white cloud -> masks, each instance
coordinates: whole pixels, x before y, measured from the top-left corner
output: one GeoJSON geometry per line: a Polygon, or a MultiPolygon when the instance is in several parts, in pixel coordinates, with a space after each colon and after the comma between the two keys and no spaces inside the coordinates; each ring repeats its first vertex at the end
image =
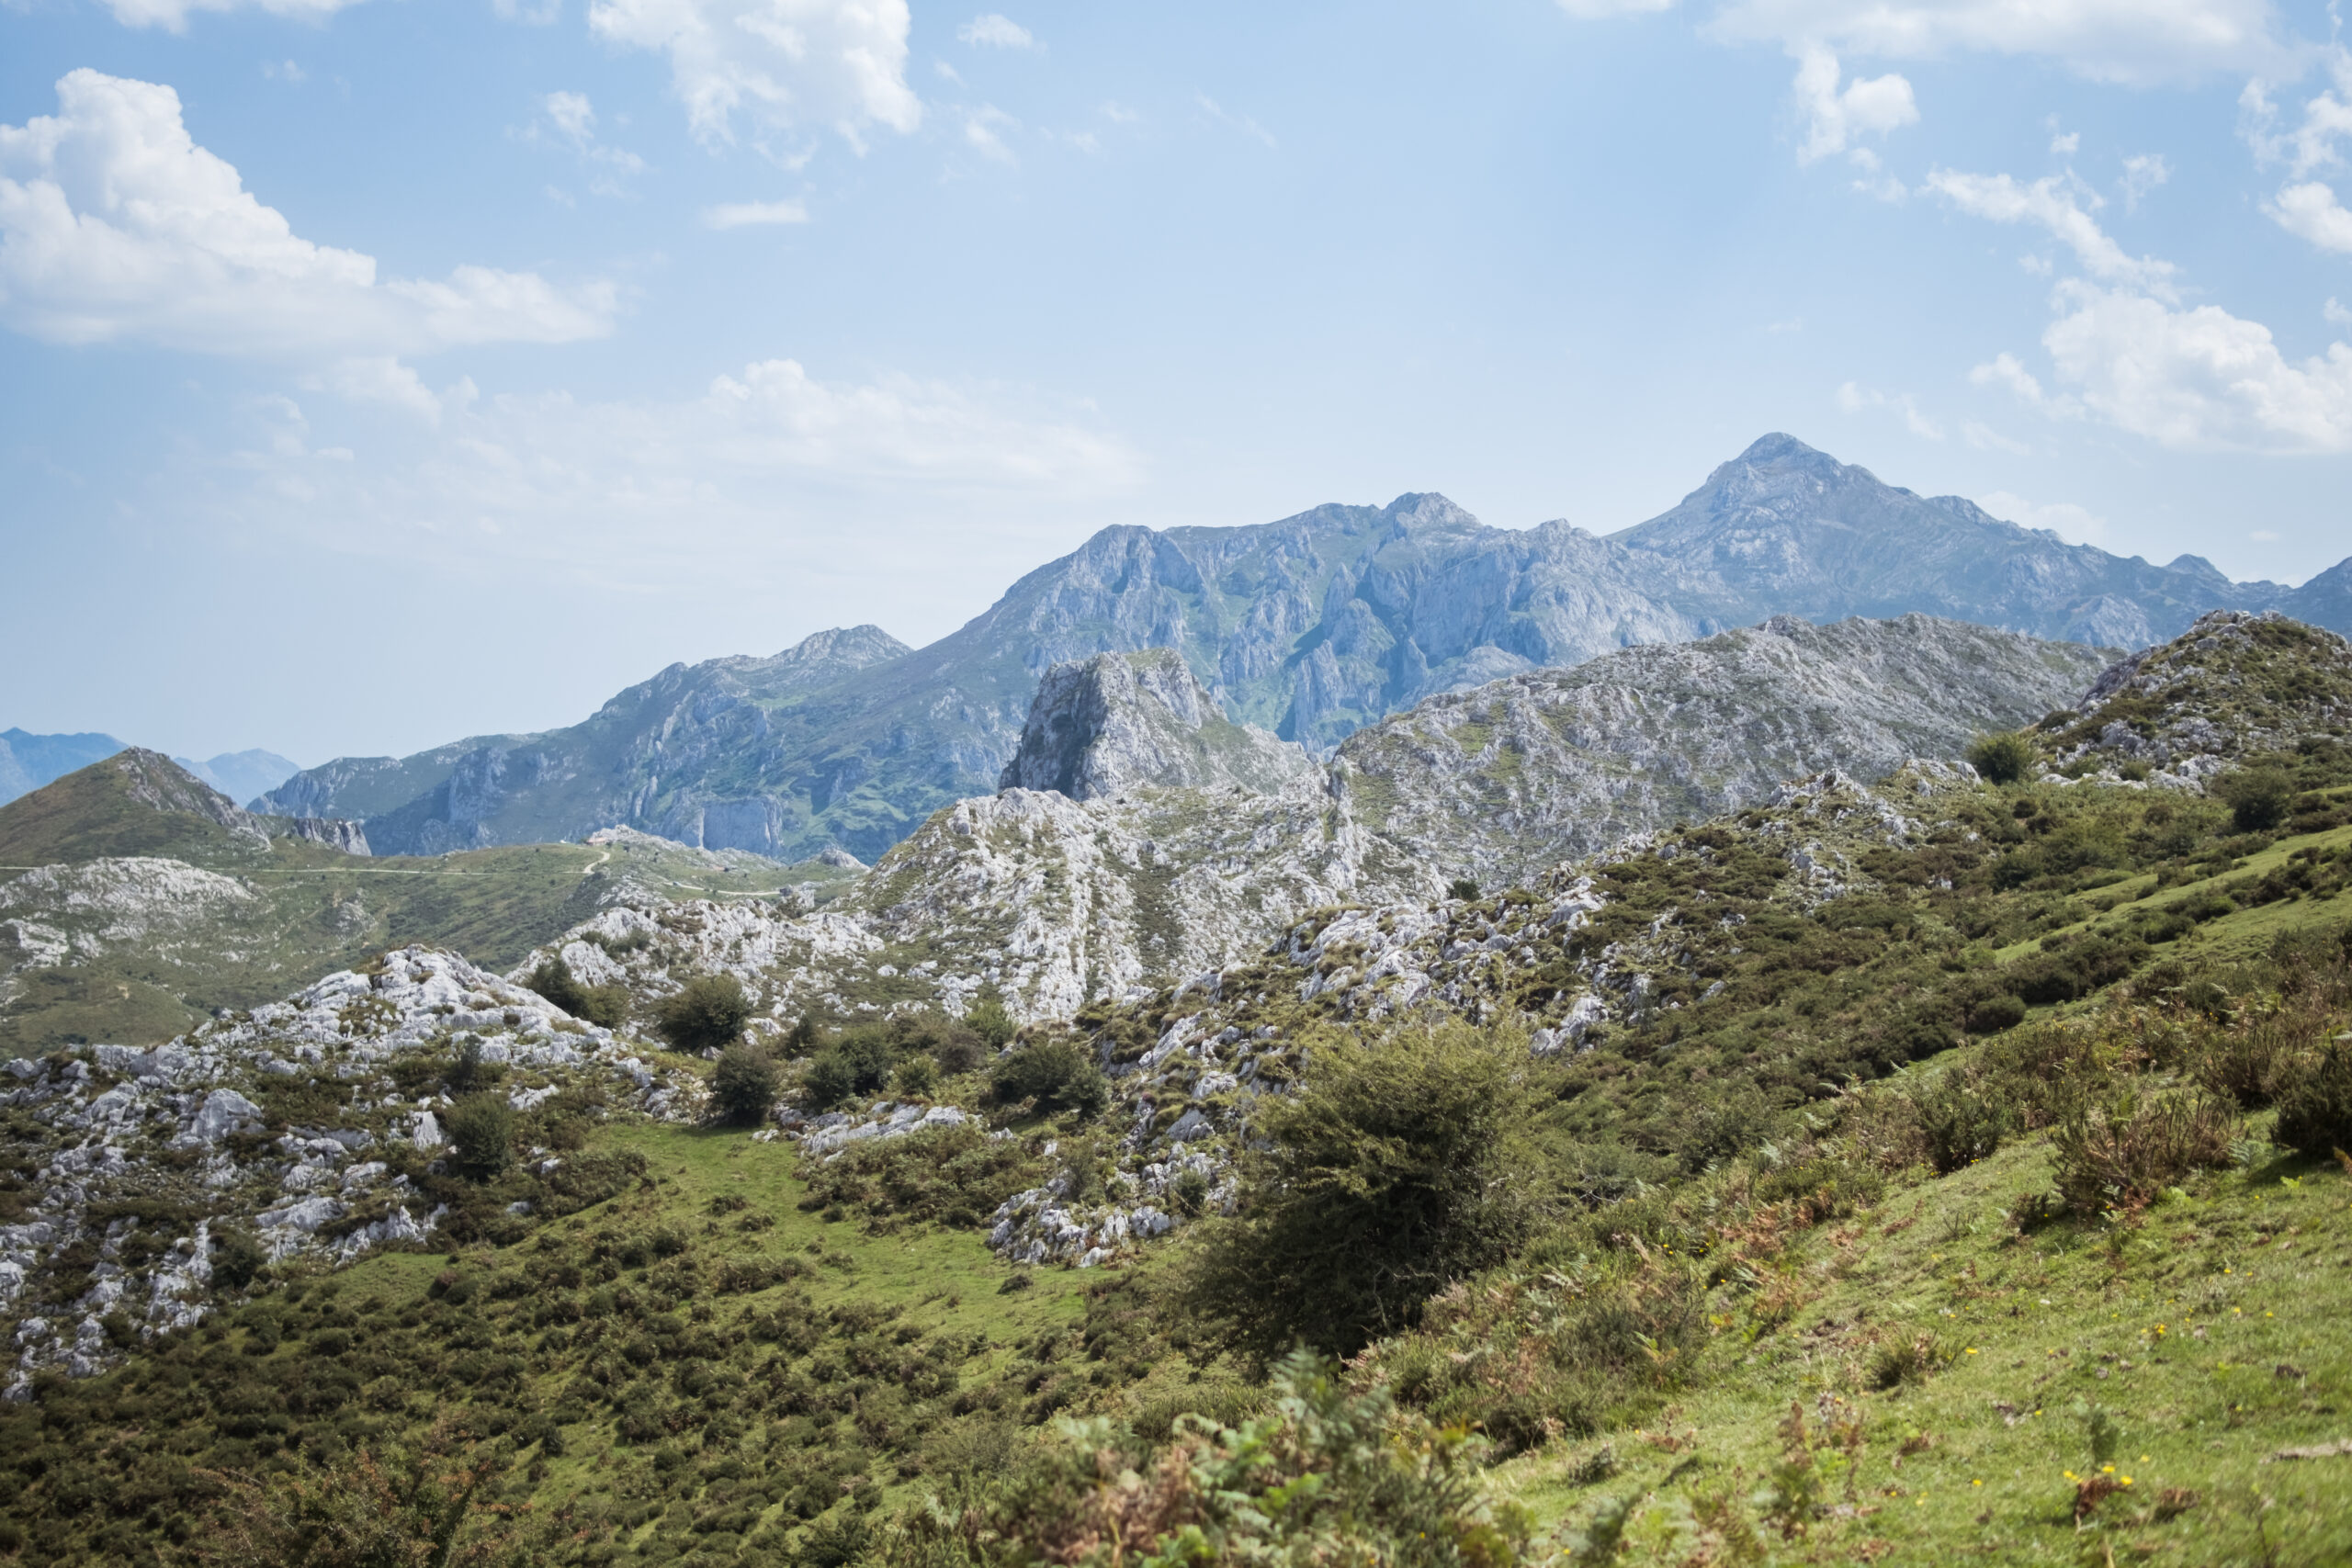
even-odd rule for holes
{"type": "Polygon", "coordinates": [[[2120,428],[2178,448],[2249,450],[2277,453],[2352,452],[2352,347],[2333,343],[2324,354],[2291,363],[2279,351],[2268,329],[2210,305],[2184,310],[2148,297],[2069,280],[2059,285],[2057,299],[2062,313],[2042,338],[2060,379],[2080,389],[2081,400],[2095,413],[2120,428]]]}
{"type": "Polygon", "coordinates": [[[2270,0],[1729,0],[1715,13],[1711,30],[1726,39],[1826,48],[1843,53],[1879,59],[1926,59],[1970,51],[2053,58],[2093,79],[2137,83],[2199,76],[2214,71],[2256,71],[2287,67],[2290,51],[2278,41],[2270,0]]]}
{"type": "Polygon", "coordinates": [[[2151,191],[2168,181],[2171,172],[2167,160],[2162,154],[2140,154],[2124,160],[2124,175],[2120,183],[2126,203],[2126,211],[2135,211],[2139,201],[2151,191]]]}
{"type": "Polygon", "coordinates": [[[1849,380],[1838,388],[1835,399],[1841,411],[1850,414],[1874,408],[1888,408],[1900,414],[1910,433],[1922,438],[1939,442],[1945,439],[1945,431],[1918,409],[1913,397],[1907,393],[1891,395],[1849,380]]]}
{"type": "Polygon", "coordinates": [[[2342,160],[2337,141],[2352,135],[2352,51],[2338,43],[2328,46],[2324,56],[2335,85],[2304,103],[2302,120],[2293,130],[2282,133],[2277,130],[2278,111],[2268,97],[2269,84],[2258,79],[2248,83],[2241,96],[2241,130],[2262,164],[2288,163],[2290,177],[2299,179],[2315,170],[2335,165],[2342,160]]]}
{"type": "Polygon", "coordinates": [[[922,107],[904,79],[910,17],[906,0],[592,0],[587,17],[593,31],[609,42],[667,53],[674,84],[695,133],[707,141],[732,141],[739,118],[761,131],[831,126],[854,142],[870,124],[909,133],[920,125],[922,107]]]}
{"type": "Polygon", "coordinates": [[[797,201],[780,200],[776,201],[720,204],[705,209],[702,214],[703,224],[713,230],[724,231],[752,226],[800,224],[809,220],[805,207],[797,201]]]}
{"type": "Polygon", "coordinates": [[[2264,211],[2283,228],[2322,249],[2352,254],[2352,214],[2339,202],[2331,187],[2319,182],[2310,181],[2284,187],[2275,200],[2264,204],[2264,211]]]}
{"type": "Polygon", "coordinates": [[[963,135],[967,144],[991,160],[1010,164],[1018,162],[1015,155],[1000,134],[1000,129],[1017,129],[1018,122],[1010,116],[989,105],[966,111],[963,135]]]}
{"type": "Polygon", "coordinates": [[[2348,309],[2340,304],[2333,296],[2324,302],[2323,309],[2323,319],[2333,324],[2352,326],[2352,309],[2348,309]]]}
{"type": "Polygon", "coordinates": [[[978,16],[957,28],[956,37],[968,46],[1029,50],[1037,47],[1034,36],[1024,28],[1000,14],[989,13],[978,16]]]}
{"type": "Polygon", "coordinates": [[[2266,529],[2256,529],[2250,531],[2247,536],[2251,541],[2261,543],[2278,543],[2283,536],[2273,530],[2266,529]]]}
{"type": "Polygon", "coordinates": [[[415,370],[390,355],[348,357],[334,364],[324,375],[304,378],[310,386],[330,389],[348,401],[379,404],[415,414],[431,423],[438,423],[442,411],[441,400],[425,388],[415,370]]]}
{"type": "Polygon", "coordinates": [[[1114,100],[1105,100],[1100,107],[1100,112],[1107,118],[1117,124],[1128,124],[1139,122],[1142,117],[1140,113],[1114,100]]]}
{"type": "Polygon", "coordinates": [[[1196,95],[1196,101],[1200,107],[1214,119],[1259,141],[1270,149],[1277,148],[1278,144],[1274,136],[1249,116],[1229,111],[1205,95],[1196,95]]]}
{"type": "Polygon", "coordinates": [[[1840,91],[1841,68],[1836,53],[1819,45],[1808,45],[1798,51],[1799,63],[1793,85],[1798,104],[1808,118],[1808,138],[1799,152],[1800,162],[1809,162],[1845,150],[1852,137],[1866,132],[1883,133],[1917,121],[1919,118],[1911,85],[1902,75],[1893,73],[1868,80],[1856,79],[1840,91]]]}
{"type": "Polygon", "coordinates": [[[1973,386],[2001,388],[2031,407],[2051,412],[2071,412],[2079,411],[2057,408],[2060,400],[2048,399],[2039,379],[2014,355],[2005,351],[1997,355],[1993,361],[1977,366],[1971,370],[1969,379],[1973,386]]]}
{"type": "Polygon", "coordinates": [[[298,85],[307,80],[307,73],[299,63],[290,59],[282,62],[263,63],[262,72],[266,78],[285,81],[298,85]]]}
{"type": "Polygon", "coordinates": [[[590,189],[600,196],[625,195],[624,180],[645,171],[645,161],[634,152],[602,142],[595,134],[596,116],[590,99],[584,94],[560,90],[546,95],[540,102],[544,126],[551,129],[551,136],[542,130],[542,122],[535,122],[527,134],[532,141],[554,141],[572,151],[588,169],[590,189]]]}
{"type": "Polygon", "coordinates": [[[616,302],[610,284],[563,290],[537,275],[460,265],[446,280],[379,279],[373,257],[297,237],[285,216],[246,192],[234,167],[192,141],[174,89],[79,69],[58,82],[60,114],[0,128],[0,321],[31,336],[68,344],[123,341],[308,364],[492,342],[562,343],[607,333],[616,302]]]}
{"type": "Polygon", "coordinates": [[[2002,223],[2030,222],[2041,225],[2072,250],[2087,271],[2105,281],[2130,285],[2170,297],[2173,266],[2167,262],[2128,256],[2075,199],[2075,193],[2058,176],[2044,177],[2027,186],[2007,175],[1986,176],[1937,168],[1930,172],[1925,185],[1972,215],[2002,223]]]}
{"type": "Polygon", "coordinates": [[[107,0],[107,6],[119,24],[134,28],[159,27],[175,33],[185,32],[191,16],[200,12],[220,13],[250,8],[289,20],[322,21],[358,0],[107,0]]]}
{"type": "Polygon", "coordinates": [[[981,517],[1030,515],[1040,505],[1089,503],[1132,492],[1145,475],[1139,454],[1094,422],[999,386],[887,376],[865,382],[820,381],[793,359],[754,361],[687,399],[584,401],[563,393],[481,398],[465,383],[442,395],[439,424],[385,428],[356,445],[358,461],[322,464],[303,410],[283,398],[253,406],[256,439],[222,465],[233,488],[220,506],[234,516],[281,501],[286,525],[365,550],[407,551],[424,535],[464,555],[576,563],[594,559],[628,581],[676,567],[680,539],[693,538],[700,570],[715,554],[749,571],[785,547],[775,520],[797,505],[828,521],[860,513],[953,516],[958,529],[981,517]]]}
{"type": "Polygon", "coordinates": [[[2077,153],[2081,140],[2080,133],[2069,133],[2054,135],[2050,144],[2050,152],[2053,156],[2070,157],[2077,153]]]}
{"type": "Polygon", "coordinates": [[[1671,9],[1676,0],[1555,0],[1561,9],[1572,17],[1581,20],[1596,20],[1618,16],[1657,14],[1671,9]]]}
{"type": "Polygon", "coordinates": [[[1976,497],[1979,505],[1993,515],[2026,527],[2052,531],[2069,543],[2103,545],[2109,534],[2108,519],[2073,502],[2037,503],[2002,490],[1976,497]]]}

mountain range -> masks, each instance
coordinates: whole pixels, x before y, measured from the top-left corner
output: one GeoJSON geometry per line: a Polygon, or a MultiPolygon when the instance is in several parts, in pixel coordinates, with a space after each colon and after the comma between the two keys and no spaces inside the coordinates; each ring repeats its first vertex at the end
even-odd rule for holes
{"type": "Polygon", "coordinates": [[[775,657],[677,665],[621,694],[583,723],[541,734],[478,736],[405,758],[340,759],[299,774],[257,804],[278,815],[357,818],[379,853],[433,853],[481,845],[569,839],[620,824],[695,845],[798,859],[838,846],[870,863],[948,802],[990,792],[1016,750],[1038,681],[1051,666],[1103,652],[1176,649],[1227,716],[1327,755],[1348,736],[1429,696],[1538,669],[1571,666],[1619,647],[1695,639],[1785,613],[1813,621],[1922,613],[2089,645],[2139,647],[2170,637],[2211,608],[2272,609],[2323,626],[2352,628],[2352,560],[2298,588],[2233,581],[2193,555],[2159,567],[2000,521],[1962,497],[1922,498],[1780,434],[1760,439],[1664,515],[1603,538],[1559,521],[1520,531],[1486,526],[1439,494],[1407,494],[1385,507],[1326,505],[1275,523],[1240,527],[1104,528],[1074,552],[1021,577],[987,613],[920,651],[869,626],[823,632],[775,657]]]}
{"type": "MultiPolygon", "coordinates": [[[[0,804],[20,797],[74,772],[127,750],[125,743],[106,733],[31,735],[17,728],[0,733],[0,804]]],[[[204,784],[237,801],[251,801],[283,784],[300,771],[299,764],[271,751],[256,749],[215,756],[203,761],[178,756],[172,760],[204,784]]]]}

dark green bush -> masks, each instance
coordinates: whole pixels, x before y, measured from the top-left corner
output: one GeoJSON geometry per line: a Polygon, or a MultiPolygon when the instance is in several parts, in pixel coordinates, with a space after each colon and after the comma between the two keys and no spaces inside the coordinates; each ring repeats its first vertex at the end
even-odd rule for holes
{"type": "Polygon", "coordinates": [[[2290,816],[2298,791],[2290,775],[2278,767],[2259,766],[2235,770],[2216,779],[2210,787],[2212,795],[2230,807],[2233,824],[2240,832],[2259,832],[2277,827],[2290,816]]]}
{"type": "Polygon", "coordinates": [[[503,1098],[494,1093],[480,1093],[458,1100],[443,1120],[459,1170],[478,1180],[487,1180],[505,1171],[512,1163],[515,1112],[503,1098]]]}
{"type": "MultiPolygon", "coordinates": [[[[1001,1050],[1012,1040],[1016,1029],[999,988],[992,984],[984,987],[978,992],[963,1021],[990,1051],[1001,1050]]],[[[950,1071],[960,1070],[951,1066],[950,1071]]]]}
{"type": "Polygon", "coordinates": [[[579,982],[566,961],[560,955],[540,963],[526,983],[527,987],[567,1013],[605,1028],[616,1028],[625,1021],[628,999],[628,988],[616,984],[591,987],[579,982]]]}
{"type": "Polygon", "coordinates": [[[2274,1137],[2279,1143],[2307,1156],[2324,1157],[2340,1151],[2352,1152],[2352,1042],[2339,1037],[2314,1053],[2293,1059],[2278,1076],[2274,1096],[2278,1113],[2274,1137]]]}
{"type": "Polygon", "coordinates": [[[267,1265],[267,1255],[255,1238],[243,1230],[229,1230],[213,1235],[210,1258],[211,1280],[215,1286],[233,1291],[246,1288],[267,1265]]]}
{"type": "Polygon", "coordinates": [[[855,1096],[877,1094],[889,1081],[897,1059],[887,1032],[877,1026],[862,1026],[845,1032],[815,1054],[802,1077],[802,1100],[811,1111],[828,1111],[855,1096]]]}
{"type": "Polygon", "coordinates": [[[1965,753],[1966,761],[1987,781],[1996,784],[2014,784],[2023,778],[2033,761],[2033,745],[2024,735],[2014,732],[1997,732],[1982,736],[1970,745],[1965,753]]]}
{"type": "Polygon", "coordinates": [[[1968,1032],[1978,1034],[1994,1034],[2012,1028],[2024,1021],[2028,1012],[2027,1004],[2018,997],[2006,993],[1997,993],[1972,1002],[1966,1010],[1965,1021],[1968,1032]]]}
{"type": "Polygon", "coordinates": [[[1000,1105],[1012,1106],[1033,1100],[1037,1111],[1050,1114],[1069,1112],[1091,1118],[1107,1104],[1108,1088],[1091,1055],[1074,1041],[1057,1035],[1021,1046],[997,1060],[989,1074],[990,1096],[1000,1105]]]}
{"type": "Polygon", "coordinates": [[[679,1050],[696,1053],[726,1047],[739,1038],[752,1010],[740,981],[731,975],[698,976],[687,982],[682,989],[662,1002],[657,1010],[657,1027],[664,1038],[679,1050]]]}
{"type": "Polygon", "coordinates": [[[1479,886],[1473,878],[1458,877],[1451,880],[1446,893],[1449,898],[1469,902],[1476,902],[1480,897],[1479,886]]]}
{"type": "Polygon", "coordinates": [[[764,1049],[739,1042],[723,1048],[712,1077],[712,1102],[715,1114],[722,1121],[741,1125],[763,1121],[777,1100],[780,1075],[764,1049]]]}
{"type": "Polygon", "coordinates": [[[1995,1153],[2004,1139],[2018,1131],[2020,1122],[2017,1106],[1996,1089],[1993,1091],[1956,1071],[1947,1072],[1932,1085],[1909,1090],[1908,1097],[1926,1145],[1929,1161],[1939,1174],[1950,1174],[1995,1153]]]}
{"type": "Polygon", "coordinates": [[[1543,1165],[1532,1140],[1541,1106],[1523,1044],[1449,1021],[1431,1029],[1400,1030],[1377,1044],[1318,1047],[1315,1070],[1298,1092],[1262,1102],[1258,1130],[1270,1145],[1251,1153],[1243,1167],[1242,1211],[1235,1219],[1210,1221],[1188,1294],[1197,1308],[1229,1324],[1238,1340],[1268,1353],[1295,1343],[1351,1355],[1374,1337],[1411,1324],[1428,1299],[1453,1280],[1502,1259],[1528,1235],[1543,1204],[1534,1182],[1543,1165]]]}

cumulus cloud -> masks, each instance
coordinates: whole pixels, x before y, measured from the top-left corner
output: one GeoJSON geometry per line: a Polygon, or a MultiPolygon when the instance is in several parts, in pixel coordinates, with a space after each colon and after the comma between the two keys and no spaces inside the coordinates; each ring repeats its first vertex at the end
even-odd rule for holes
{"type": "Polygon", "coordinates": [[[797,201],[780,200],[776,201],[719,204],[703,209],[702,220],[707,227],[720,231],[752,226],[786,225],[804,223],[809,220],[805,207],[797,201]]]}
{"type": "Polygon", "coordinates": [[[964,118],[963,136],[967,145],[991,160],[1009,164],[1017,162],[1015,155],[1002,138],[1001,131],[1015,128],[1017,123],[1012,117],[989,105],[967,111],[964,118]]]}
{"type": "Polygon", "coordinates": [[[2230,448],[2280,453],[2352,452],[2352,347],[2332,343],[2325,353],[2295,362],[2281,355],[2268,328],[2211,305],[2184,310],[2143,295],[2069,280],[2058,286],[2059,314],[2042,338],[2060,380],[2076,389],[2088,409],[2115,426],[2170,446],[2195,449],[2230,448]]]}
{"type": "Polygon", "coordinates": [[[906,0],[592,0],[587,17],[593,32],[614,44],[664,52],[670,60],[673,88],[684,104],[693,131],[707,141],[731,141],[740,120],[757,132],[831,127],[854,142],[871,125],[910,133],[922,121],[922,106],[905,79],[910,17],[906,0]]]}
{"type": "Polygon", "coordinates": [[[1000,14],[989,13],[978,16],[957,28],[957,38],[968,46],[1029,50],[1037,47],[1034,36],[1024,28],[1000,14]]]}
{"type": "Polygon", "coordinates": [[[1825,47],[1842,53],[1882,59],[1925,59],[1968,51],[2053,58],[2094,80],[2143,83],[2198,76],[2215,71],[2280,69],[2290,62],[2267,0],[1727,0],[1713,16],[1712,30],[1727,39],[1825,47]]]}
{"type": "Polygon", "coordinates": [[[681,538],[696,540],[695,570],[706,570],[711,551],[750,570],[786,546],[775,526],[779,513],[804,504],[832,519],[864,511],[898,519],[930,513],[956,520],[1031,516],[1039,506],[1086,504],[1133,491],[1145,473],[1139,454],[1093,419],[1004,387],[887,376],[857,382],[820,380],[796,360],[774,357],[715,377],[699,395],[674,400],[583,400],[563,393],[482,398],[465,383],[440,397],[438,424],[413,423],[356,441],[356,460],[321,461],[337,447],[312,447],[311,423],[290,399],[270,399],[252,411],[254,440],[220,467],[232,489],[222,503],[240,515],[276,498],[293,503],[287,525],[309,532],[329,526],[346,547],[402,550],[421,533],[468,541],[465,552],[567,563],[598,559],[634,581],[638,563],[675,564],[681,538]]]}
{"type": "Polygon", "coordinates": [[[2352,254],[2352,214],[2338,200],[2331,187],[2315,180],[2284,187],[2275,200],[2265,203],[2264,211],[2289,231],[2323,249],[2352,254]]]}
{"type": "Polygon", "coordinates": [[[2170,297],[2174,269],[2170,263],[2128,255],[2086,210],[2069,182],[2052,175],[2024,186],[2007,175],[1983,175],[1937,168],[1928,175],[1925,187],[1944,196],[1963,212],[1996,222],[2038,224],[2073,250],[2086,271],[2105,281],[2127,284],[2170,297]]]}
{"type": "Polygon", "coordinates": [[[2352,326],[2352,310],[2343,306],[2335,297],[2329,297],[2323,308],[2323,318],[2332,324],[2352,326]]]}
{"type": "Polygon", "coordinates": [[[2102,545],[2109,535],[2109,520],[2078,504],[2070,502],[2038,503],[2002,490],[1976,497],[1978,503],[1992,515],[2027,527],[2052,532],[2069,543],[2102,545]]]}
{"type": "Polygon", "coordinates": [[[174,89],[79,69],[58,82],[59,114],[0,128],[0,322],[32,336],[66,344],[123,341],[308,364],[494,342],[563,343],[609,332],[616,300],[608,283],[565,289],[535,274],[460,265],[445,279],[379,279],[373,257],[298,237],[286,217],[245,190],[235,168],[193,141],[174,89]]]}
{"type": "Polygon", "coordinates": [[[1798,156],[1803,163],[1847,150],[1850,139],[1861,133],[1883,133],[1917,121],[1919,117],[1911,84],[1900,75],[1892,73],[1867,80],[1856,79],[1840,90],[1841,66],[1835,52],[1815,44],[1800,50],[1794,86],[1798,105],[1808,118],[1808,137],[1798,156]]]}
{"type": "Polygon", "coordinates": [[[2333,85],[2304,102],[2301,121],[2290,130],[2280,130],[2278,110],[2269,96],[2269,85],[2259,79],[2249,82],[2240,97],[2241,131],[2262,164],[2287,164],[2290,180],[2341,163],[2338,142],[2352,134],[2352,49],[2332,43],[2324,53],[2333,85]]]}

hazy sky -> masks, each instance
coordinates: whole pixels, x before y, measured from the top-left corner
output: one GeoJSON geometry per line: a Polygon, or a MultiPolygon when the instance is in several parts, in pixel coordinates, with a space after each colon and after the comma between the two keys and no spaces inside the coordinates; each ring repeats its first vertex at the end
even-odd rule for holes
{"type": "Polygon", "coordinates": [[[1014,578],[1108,524],[1237,524],[1435,489],[1501,526],[1562,516],[1602,533],[1663,511],[1761,432],[1782,429],[1923,493],[1966,493],[2006,517],[2158,560],[2200,552],[2234,576],[2299,581],[2352,550],[2352,62],[2332,6],[2217,0],[1499,0],[1487,5],[1032,3],[1001,12],[888,0],[0,0],[0,727],[98,730],[193,756],[263,745],[308,761],[569,722],[671,660],[777,649],[822,626],[869,620],[920,644],[980,611],[1014,578]]]}

